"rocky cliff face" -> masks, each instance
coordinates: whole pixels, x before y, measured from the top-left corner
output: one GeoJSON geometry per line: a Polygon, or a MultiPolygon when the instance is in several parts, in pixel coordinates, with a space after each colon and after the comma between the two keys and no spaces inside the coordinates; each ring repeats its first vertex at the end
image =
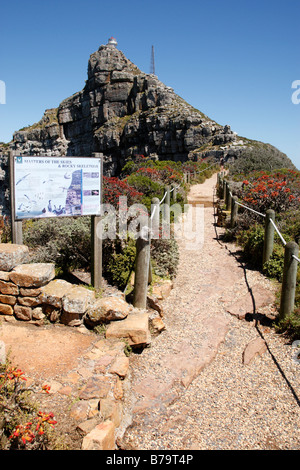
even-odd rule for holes
{"type": "Polygon", "coordinates": [[[94,152],[104,153],[104,167],[107,173],[117,174],[124,164],[127,158],[140,154],[157,158],[181,161],[212,155],[218,158],[233,151],[237,152],[243,142],[231,130],[229,126],[221,126],[188,104],[169,87],[160,82],[156,76],[143,73],[115,47],[111,45],[104,45],[91,55],[88,64],[88,77],[83,90],[64,100],[57,109],[47,110],[39,123],[15,132],[11,148],[21,154],[58,156],[62,155],[89,156],[94,152]]]}

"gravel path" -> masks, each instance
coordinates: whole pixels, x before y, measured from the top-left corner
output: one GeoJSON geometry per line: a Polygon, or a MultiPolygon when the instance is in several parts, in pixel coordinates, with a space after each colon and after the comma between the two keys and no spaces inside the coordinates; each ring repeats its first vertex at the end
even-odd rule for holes
{"type": "Polygon", "coordinates": [[[240,263],[236,246],[221,241],[223,229],[215,227],[213,196],[216,179],[216,174],[203,184],[192,186],[188,201],[204,204],[204,244],[188,250],[184,240],[180,240],[180,267],[171,295],[163,302],[165,330],[153,340],[151,347],[131,359],[132,372],[131,399],[128,405],[132,418],[132,424],[127,429],[122,440],[122,447],[126,449],[147,450],[270,450],[274,449],[293,450],[300,448],[299,418],[300,414],[299,402],[300,363],[293,360],[295,349],[273,330],[265,321],[275,311],[269,295],[275,300],[275,285],[258,272],[247,269],[240,263]],[[256,302],[254,310],[248,310],[249,321],[239,319],[228,312],[233,302],[242,302],[246,295],[256,302]],[[243,353],[251,341],[264,339],[266,345],[265,352],[258,354],[247,364],[243,361],[243,353]]]}

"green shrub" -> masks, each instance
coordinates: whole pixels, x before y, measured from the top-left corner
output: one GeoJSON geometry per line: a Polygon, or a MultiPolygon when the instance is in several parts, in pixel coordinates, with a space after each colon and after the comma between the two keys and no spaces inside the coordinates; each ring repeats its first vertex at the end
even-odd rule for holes
{"type": "Polygon", "coordinates": [[[246,260],[250,262],[253,267],[262,268],[262,258],[264,243],[264,229],[260,224],[256,224],[247,230],[240,231],[237,237],[237,242],[243,249],[243,253],[246,260]]]}
{"type": "Polygon", "coordinates": [[[276,148],[269,144],[265,144],[260,142],[251,141],[251,146],[242,151],[241,155],[229,166],[229,171],[230,175],[246,174],[250,174],[256,171],[272,171],[275,169],[287,168],[294,169],[296,168],[288,157],[276,148]]]}
{"type": "Polygon", "coordinates": [[[276,331],[279,333],[283,333],[290,338],[291,342],[295,339],[299,339],[300,335],[300,308],[298,308],[284,319],[279,321],[277,325],[276,326],[276,331]]]}
{"type": "Polygon", "coordinates": [[[32,249],[32,262],[50,262],[55,263],[56,267],[64,273],[66,273],[74,269],[90,267],[91,259],[91,221],[90,217],[79,217],[77,218],[62,218],[38,220],[31,220],[24,225],[23,232],[24,243],[32,249]]]}
{"type": "Polygon", "coordinates": [[[177,241],[173,239],[161,239],[152,240],[151,245],[151,257],[152,265],[154,272],[157,276],[163,277],[167,277],[172,279],[176,276],[178,268],[179,260],[179,253],[177,241]]]}
{"type": "Polygon", "coordinates": [[[128,184],[143,194],[141,199],[141,203],[145,205],[149,211],[151,205],[151,200],[155,197],[162,198],[165,189],[163,185],[158,182],[154,181],[149,177],[143,174],[134,173],[129,176],[127,180],[128,184]]]}
{"type": "Polygon", "coordinates": [[[125,242],[121,240],[116,240],[112,243],[104,243],[105,258],[107,261],[104,267],[104,272],[108,281],[113,285],[117,286],[120,290],[124,290],[126,286],[130,276],[131,272],[134,267],[136,252],[135,240],[130,238],[125,242]]]}
{"type": "Polygon", "coordinates": [[[273,278],[281,282],[282,280],[283,271],[284,263],[284,247],[280,245],[274,244],[274,247],[272,255],[269,261],[264,264],[263,269],[265,275],[271,278],[273,278]]]}

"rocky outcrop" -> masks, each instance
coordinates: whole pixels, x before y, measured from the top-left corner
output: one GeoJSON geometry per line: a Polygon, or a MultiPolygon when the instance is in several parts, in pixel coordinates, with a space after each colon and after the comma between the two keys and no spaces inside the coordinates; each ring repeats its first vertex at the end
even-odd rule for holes
{"type": "Polygon", "coordinates": [[[119,50],[111,45],[103,45],[91,55],[88,64],[88,77],[83,90],[66,99],[55,109],[47,110],[40,122],[14,133],[12,148],[21,154],[59,156],[59,155],[88,156],[95,152],[104,153],[104,167],[106,172],[117,174],[128,158],[138,154],[179,161],[195,158],[199,155],[219,157],[224,154],[224,147],[237,149],[243,143],[228,126],[221,126],[188,104],[169,87],[160,82],[156,76],[143,73],[119,50]]]}
{"type": "Polygon", "coordinates": [[[221,126],[186,102],[169,87],[164,84],[154,75],[144,73],[113,45],[109,44],[101,46],[89,57],[87,79],[83,89],[61,102],[57,108],[47,109],[39,122],[15,132],[11,144],[0,144],[0,216],[10,216],[8,149],[14,150],[18,155],[69,156],[90,156],[95,152],[103,154],[104,174],[108,176],[119,174],[126,161],[136,155],[142,155],[163,160],[185,161],[208,158],[218,161],[222,158],[226,161],[232,162],[241,157],[252,158],[244,152],[260,148],[263,155],[267,152],[267,159],[274,160],[273,168],[295,168],[286,155],[267,144],[240,137],[230,129],[229,125],[221,126]]]}

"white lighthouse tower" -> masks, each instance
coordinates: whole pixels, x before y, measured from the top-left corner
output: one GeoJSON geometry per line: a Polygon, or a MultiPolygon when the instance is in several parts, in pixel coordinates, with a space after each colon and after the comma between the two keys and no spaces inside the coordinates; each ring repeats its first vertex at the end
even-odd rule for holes
{"type": "Polygon", "coordinates": [[[108,44],[106,45],[109,45],[113,47],[116,47],[118,43],[117,44],[117,40],[113,37],[110,37],[108,41],[108,44]]]}

